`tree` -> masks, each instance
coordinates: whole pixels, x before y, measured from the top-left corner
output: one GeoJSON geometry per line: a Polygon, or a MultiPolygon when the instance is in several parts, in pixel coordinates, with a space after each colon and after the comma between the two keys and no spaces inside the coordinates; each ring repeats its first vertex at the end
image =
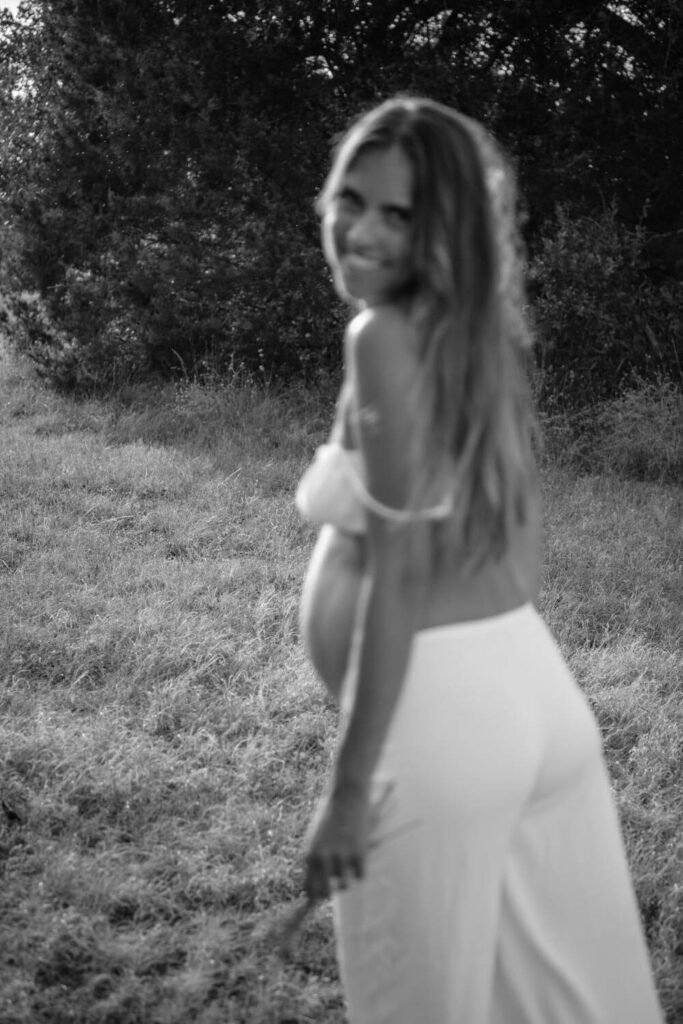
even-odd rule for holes
{"type": "Polygon", "coordinates": [[[23,242],[3,264],[15,288],[36,288],[42,305],[19,309],[26,328],[25,343],[52,375],[72,383],[241,361],[295,372],[320,359],[334,362],[341,311],[332,299],[311,206],[327,166],[329,137],[360,109],[398,90],[432,95],[484,121],[513,153],[530,216],[526,231],[532,253],[539,250],[559,199],[575,217],[601,215],[616,197],[618,218],[631,231],[640,223],[656,233],[680,224],[678,171],[683,157],[679,126],[683,44],[682,17],[677,0],[556,0],[446,4],[432,0],[239,0],[27,0],[18,20],[5,16],[0,23],[0,192],[6,229],[23,242]]]}

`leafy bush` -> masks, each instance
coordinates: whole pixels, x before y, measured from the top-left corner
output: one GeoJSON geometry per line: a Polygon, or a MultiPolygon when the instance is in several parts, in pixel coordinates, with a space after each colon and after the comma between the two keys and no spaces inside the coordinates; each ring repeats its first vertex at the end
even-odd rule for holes
{"type": "Polygon", "coordinates": [[[540,342],[541,403],[573,407],[593,404],[619,395],[624,385],[636,375],[645,380],[668,379],[683,382],[683,281],[657,286],[645,277],[642,256],[644,234],[640,228],[632,230],[618,222],[614,206],[597,217],[582,216],[572,219],[566,209],[558,206],[556,223],[548,226],[529,269],[540,342]]]}
{"type": "Polygon", "coordinates": [[[542,411],[540,418],[543,441],[542,456],[549,463],[560,464],[582,472],[598,474],[614,474],[627,478],[665,483],[676,483],[683,479],[683,394],[673,382],[664,379],[649,381],[640,380],[624,386],[619,394],[597,405],[578,408],[553,408],[552,412],[542,411]]]}
{"type": "Polygon", "coordinates": [[[602,405],[597,411],[597,442],[593,451],[593,459],[596,469],[638,479],[666,482],[680,482],[683,478],[683,394],[669,381],[662,380],[658,382],[640,382],[626,389],[618,396],[602,405]]]}
{"type": "Polygon", "coordinates": [[[315,95],[308,64],[291,65],[285,41],[262,39],[260,55],[245,53],[243,24],[216,9],[176,18],[166,4],[139,5],[116,0],[91,16],[59,3],[0,34],[0,96],[0,149],[0,233],[13,230],[11,250],[0,248],[0,290],[12,270],[11,294],[37,293],[39,299],[13,301],[12,339],[57,386],[79,390],[106,387],[124,380],[220,370],[238,363],[277,375],[314,376],[320,364],[338,362],[340,309],[334,302],[318,241],[312,198],[320,184],[330,123],[343,123],[325,79],[315,95]]]}

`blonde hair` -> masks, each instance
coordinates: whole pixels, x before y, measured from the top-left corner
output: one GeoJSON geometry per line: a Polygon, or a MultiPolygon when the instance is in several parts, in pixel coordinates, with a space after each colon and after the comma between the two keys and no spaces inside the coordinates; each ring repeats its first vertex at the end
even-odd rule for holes
{"type": "Polygon", "coordinates": [[[447,454],[456,467],[455,508],[449,521],[437,527],[442,545],[464,547],[470,567],[477,564],[492,550],[500,556],[507,547],[513,524],[525,521],[534,471],[532,450],[533,412],[523,360],[523,351],[530,346],[530,332],[524,313],[523,262],[516,213],[515,177],[497,144],[480,124],[450,108],[426,99],[396,96],[359,118],[338,143],[332,167],[315,206],[323,214],[356,157],[367,148],[400,146],[413,166],[413,276],[404,296],[418,329],[422,375],[418,408],[429,443],[423,456],[424,476],[419,483],[422,488],[447,454]]]}

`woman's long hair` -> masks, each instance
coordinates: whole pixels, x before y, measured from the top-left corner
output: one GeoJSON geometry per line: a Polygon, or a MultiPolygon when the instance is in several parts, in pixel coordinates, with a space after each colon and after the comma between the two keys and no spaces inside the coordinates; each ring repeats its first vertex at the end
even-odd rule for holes
{"type": "Polygon", "coordinates": [[[424,475],[416,487],[424,490],[447,454],[456,470],[453,516],[438,528],[442,545],[462,552],[469,566],[477,565],[492,550],[499,555],[505,551],[513,524],[525,520],[534,474],[532,449],[533,413],[524,363],[524,350],[530,346],[530,333],[524,314],[523,261],[517,222],[515,181],[511,170],[495,142],[479,123],[445,106],[426,99],[397,96],[361,117],[339,142],[331,170],[315,206],[322,215],[335,194],[340,180],[360,153],[372,147],[400,146],[411,163],[414,179],[413,212],[413,277],[407,299],[418,330],[424,374],[417,385],[421,390],[416,406],[429,442],[421,457],[424,475]]]}

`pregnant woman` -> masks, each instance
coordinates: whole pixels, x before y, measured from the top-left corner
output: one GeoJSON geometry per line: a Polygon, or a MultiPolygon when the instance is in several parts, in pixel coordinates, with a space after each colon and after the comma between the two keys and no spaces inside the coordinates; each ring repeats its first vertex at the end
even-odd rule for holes
{"type": "Polygon", "coordinates": [[[658,1024],[661,1019],[596,723],[553,639],[535,610],[541,563],[541,511],[531,445],[532,413],[521,364],[529,333],[524,323],[512,177],[495,143],[479,124],[430,100],[396,98],[360,118],[342,138],[319,201],[324,249],[338,291],[353,308],[344,343],[345,380],[331,437],[318,451],[296,492],[301,513],[322,527],[302,591],[302,628],[309,655],[323,682],[342,706],[342,729],[329,784],[308,833],[305,887],[311,900],[333,896],[340,967],[352,1024],[658,1024]]]}

